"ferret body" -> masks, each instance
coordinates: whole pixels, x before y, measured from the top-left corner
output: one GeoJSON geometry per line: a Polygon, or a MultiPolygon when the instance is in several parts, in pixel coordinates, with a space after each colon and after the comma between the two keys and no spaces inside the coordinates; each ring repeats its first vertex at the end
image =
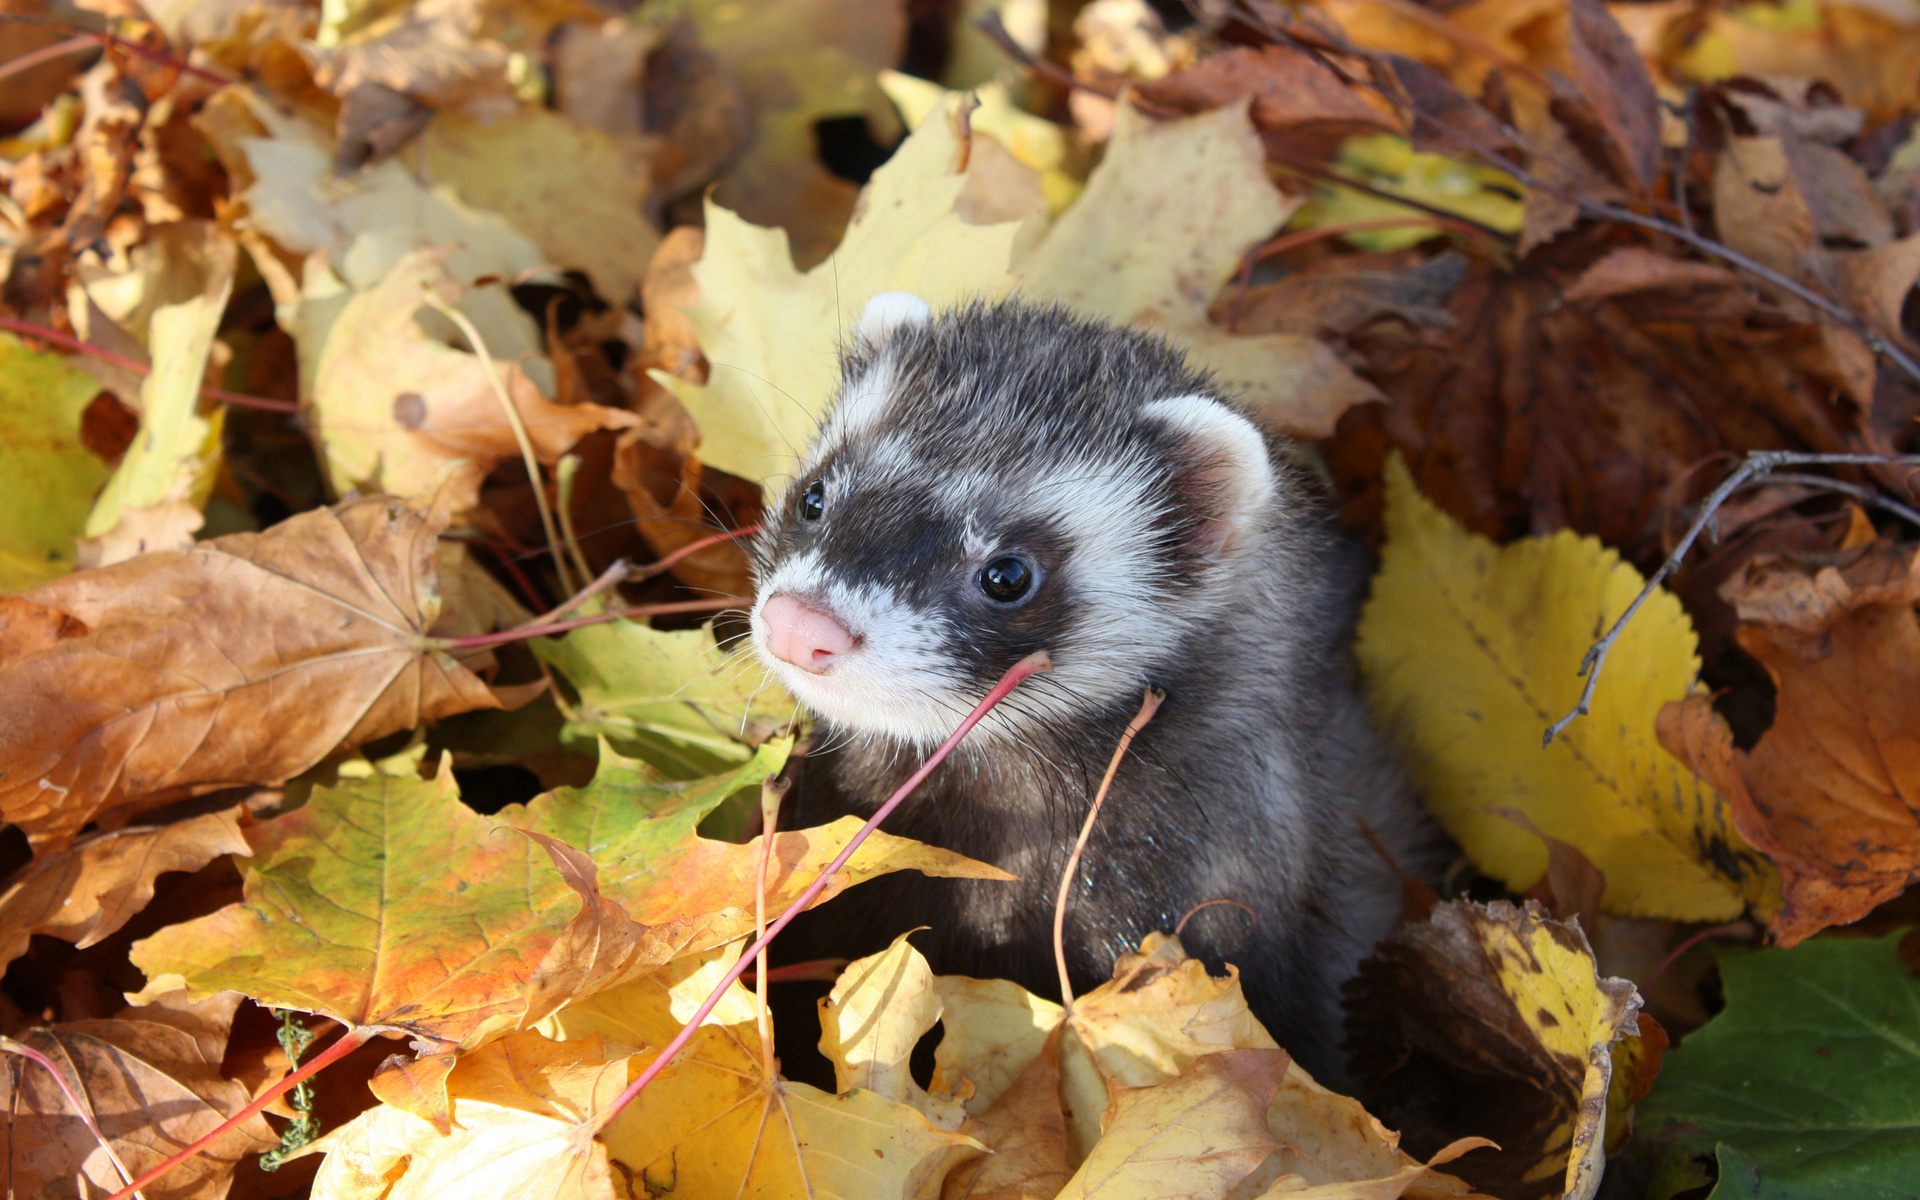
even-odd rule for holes
{"type": "Polygon", "coordinates": [[[1039,993],[1058,995],[1050,929],[1060,875],[1114,747],[1150,685],[1167,697],[1120,767],[1070,890],[1064,943],[1075,990],[1095,987],[1147,932],[1184,926],[1182,944],[1213,967],[1237,965],[1252,1011],[1309,1071],[1341,1077],[1339,986],[1398,917],[1403,886],[1367,838],[1369,828],[1404,870],[1431,872],[1440,841],[1357,697],[1346,647],[1362,575],[1300,476],[1216,387],[1159,338],[1017,303],[974,305],[936,316],[919,299],[894,292],[873,300],[843,356],[843,388],[809,455],[757,538],[753,646],[789,689],[817,713],[830,754],[808,765],[800,811],[809,824],[846,813],[870,815],[1016,660],[1044,648],[1055,666],[1016,689],[890,819],[887,829],[1006,868],[1019,883],[933,879],[906,872],[864,885],[832,905],[814,950],[866,954],[908,928],[936,971],[1011,979],[1039,993]]]}

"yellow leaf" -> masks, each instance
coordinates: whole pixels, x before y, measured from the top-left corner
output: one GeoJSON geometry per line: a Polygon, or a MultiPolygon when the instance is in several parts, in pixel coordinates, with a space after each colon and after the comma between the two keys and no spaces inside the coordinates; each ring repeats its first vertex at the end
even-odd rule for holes
{"type": "Polygon", "coordinates": [[[660,237],[642,214],[651,185],[644,171],[636,170],[609,135],[547,109],[533,107],[492,123],[450,112],[436,116],[420,139],[429,179],[451,182],[467,204],[502,214],[537,243],[552,264],[584,270],[601,296],[616,306],[634,300],[660,237]]]}
{"type": "MultiPolygon", "coordinates": [[[[1524,188],[1508,173],[1431,153],[1416,152],[1405,138],[1392,134],[1367,134],[1350,138],[1341,148],[1338,162],[1344,173],[1394,195],[1405,196],[1505,233],[1519,233],[1525,209],[1524,188]]],[[[1304,229],[1326,228],[1387,219],[1429,220],[1427,212],[1339,184],[1317,184],[1313,202],[1299,214],[1294,226],[1304,229]]],[[[1442,231],[1437,222],[1400,228],[1353,231],[1342,235],[1347,242],[1368,251],[1387,252],[1408,248],[1442,231]]]]}
{"type": "Polygon", "coordinates": [[[92,376],[67,363],[64,357],[32,351],[11,334],[0,333],[0,594],[11,594],[68,573],[75,567],[76,542],[95,494],[110,475],[110,468],[81,444],[80,433],[83,412],[102,387],[92,376]]]}
{"type": "Polygon", "coordinates": [[[236,259],[236,246],[209,222],[178,226],[178,235],[161,242],[169,248],[161,293],[185,298],[153,309],[147,335],[153,369],[140,386],[141,431],[95,503],[84,526],[83,565],[104,567],[152,550],[185,548],[199,525],[198,512],[211,490],[219,460],[224,410],[217,404],[203,403],[200,392],[219,321],[232,288],[236,259]]]}
{"type": "Polygon", "coordinates": [[[833,395],[838,372],[832,349],[871,296],[886,291],[915,292],[937,311],[967,300],[1012,294],[1066,304],[1088,315],[1147,326],[1170,339],[1242,397],[1275,429],[1323,437],[1348,406],[1380,397],[1317,339],[1288,335],[1234,336],[1207,322],[1206,309],[1250,247],[1273,232],[1293,210],[1266,178],[1262,147],[1242,105],[1181,120],[1157,123],[1122,105],[1112,143],[1082,196],[1042,238],[1035,236],[1046,218],[1041,196],[1024,217],[978,226],[967,221],[963,195],[988,154],[965,154],[952,120],[926,119],[873,178],[845,238],[830,260],[803,274],[794,270],[783,233],[753,226],[710,202],[703,256],[692,270],[701,295],[687,313],[713,370],[704,388],[655,370],[654,377],[681,398],[702,429],[701,459],[738,475],[761,480],[789,473],[833,395]]]}
{"type": "Polygon", "coordinates": [[[1357,650],[1383,721],[1401,730],[1431,807],[1480,869],[1523,891],[1547,868],[1542,840],[1493,810],[1518,808],[1543,832],[1580,849],[1607,877],[1603,906],[1613,913],[1694,921],[1729,920],[1750,903],[1766,907],[1778,890],[1772,868],[1737,836],[1721,798],[1659,747],[1653,723],[1662,706],[1693,691],[1698,667],[1694,630],[1675,596],[1656,591],[1612,648],[1589,714],[1542,749],[1542,731],[1576,704],[1584,681],[1574,673],[1585,650],[1642,588],[1641,575],[1598,541],[1566,532],[1501,546],[1466,532],[1420,494],[1397,457],[1387,470],[1387,546],[1360,624],[1357,650]]]}
{"type": "Polygon", "coordinates": [[[702,388],[658,370],[652,376],[681,397],[701,429],[701,461],[758,481],[785,474],[813,436],[816,423],[834,393],[838,369],[834,347],[871,297],[885,291],[912,291],[939,309],[976,297],[1002,295],[1012,287],[1011,258],[1023,222],[970,226],[954,210],[967,176],[953,171],[963,148],[950,120],[925,122],[873,176],[862,206],[832,258],[804,274],[794,269],[784,231],[755,226],[709,201],[703,255],[692,269],[701,297],[687,312],[711,365],[710,382],[702,388]]]}
{"type": "MultiPolygon", "coordinates": [[[[680,1055],[600,1133],[614,1160],[636,1181],[635,1193],[735,1197],[741,1200],[785,1200],[816,1196],[906,1200],[937,1184],[953,1166],[982,1149],[973,1139],[938,1129],[914,1109],[865,1090],[834,1096],[805,1085],[766,1077],[758,1038],[751,1023],[726,1027],[703,1026],[680,1055]]],[[[636,1072],[652,1058],[644,1054],[633,1059],[636,1072]]]]}
{"type": "MultiPolygon", "coordinates": [[[[447,287],[447,250],[423,250],[400,259],[389,273],[366,290],[352,294],[318,333],[303,327],[299,338],[311,432],[322,448],[329,483],[337,495],[358,489],[407,496],[427,494],[446,483],[453,512],[466,513],[478,505],[480,484],[486,473],[506,459],[521,457],[518,442],[488,368],[477,355],[434,339],[422,324],[425,290],[447,287]]],[[[633,424],[631,414],[591,404],[552,404],[519,363],[501,357],[491,345],[493,369],[519,414],[537,460],[552,465],[587,431],[633,424]]]]}
{"type": "Polygon", "coordinates": [[[908,1064],[917,1044],[941,1019],[943,1012],[939,990],[929,964],[902,934],[884,952],[851,962],[836,982],[829,996],[819,1002],[822,1053],[834,1064],[838,1092],[863,1088],[917,1109],[942,1130],[959,1130],[967,1115],[964,1106],[955,1098],[934,1098],[913,1080],[908,1064]]]}
{"type": "Polygon", "coordinates": [[[1224,1196],[1281,1146],[1266,1126],[1266,1110],[1288,1066],[1287,1055],[1276,1049],[1238,1049],[1203,1055],[1172,1079],[1152,1087],[1122,1089],[1115,1098],[1107,1131],[1059,1196],[1059,1200],[1206,1200],[1224,1196]]]}
{"type": "Polygon", "coordinates": [[[613,1185],[606,1150],[581,1123],[602,1111],[628,1082],[625,1061],[607,1062],[599,1040],[556,1044],[534,1033],[522,1031],[458,1059],[446,1081],[453,1123],[444,1135],[427,1120],[384,1104],[363,1113],[323,1142],[327,1154],[311,1189],[314,1200],[612,1200],[627,1194],[613,1185]]]}

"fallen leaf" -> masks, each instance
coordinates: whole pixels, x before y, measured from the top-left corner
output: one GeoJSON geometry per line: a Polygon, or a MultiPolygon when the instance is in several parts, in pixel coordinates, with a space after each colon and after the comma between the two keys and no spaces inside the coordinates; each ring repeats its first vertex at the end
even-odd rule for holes
{"type": "MultiPolygon", "coordinates": [[[[242,1084],[222,1077],[221,1067],[233,1014],[242,997],[229,993],[190,1004],[178,995],[159,997],[147,1008],[132,1007],[109,1019],[77,1021],[19,1032],[17,1040],[52,1060],[86,1104],[122,1163],[137,1177],[235,1115],[251,1098],[242,1084]]],[[[42,1066],[10,1053],[0,1076],[0,1102],[10,1118],[0,1124],[0,1160],[8,1163],[10,1187],[20,1196],[71,1195],[78,1177],[83,1194],[117,1192],[125,1182],[42,1066]]],[[[144,1192],[157,1200],[222,1200],[232,1182],[234,1168],[246,1157],[268,1149],[278,1142],[263,1118],[255,1114],[144,1192]]]]}
{"type": "MultiPolygon", "coordinates": [[[[614,1161],[646,1192],[784,1200],[789,1197],[840,1196],[886,1200],[932,1194],[950,1169],[982,1150],[971,1138],[938,1129],[914,1109],[867,1090],[833,1096],[806,1085],[767,1077],[759,1037],[751,1022],[702,1026],[684,1050],[600,1134],[614,1161]]],[[[632,1060],[635,1073],[654,1057],[645,1053],[632,1060]]]]}
{"type": "Polygon", "coordinates": [[[836,1092],[860,1088],[924,1109],[925,1091],[911,1078],[909,1060],[917,1043],[940,1019],[942,1009],[932,970],[903,933],[887,951],[851,962],[820,1004],[822,1053],[834,1064],[836,1092]]]}
{"type": "Polygon", "coordinates": [[[1298,204],[1282,197],[1265,175],[1264,155],[1243,103],[1175,122],[1155,122],[1124,103],[1104,159],[1088,179],[1086,191],[1035,247],[1016,261],[1022,293],[1034,299],[1060,301],[1085,314],[1143,326],[1166,337],[1246,404],[1270,429],[1298,437],[1326,437],[1345,410],[1380,396],[1315,338],[1272,334],[1236,336],[1209,323],[1206,312],[1220,289],[1240,268],[1245,252],[1280,228],[1298,204]]]}
{"type": "Polygon", "coordinates": [[[434,780],[381,776],[316,791],[304,807],[248,830],[254,857],[245,867],[246,900],[207,916],[169,927],[135,945],[131,958],[149,977],[148,992],[185,987],[198,994],[240,990],[266,1006],[320,1013],[349,1025],[407,1030],[427,1049],[476,1046],[518,1026],[548,952],[581,925],[605,927],[607,915],[550,864],[547,851],[531,839],[514,835],[461,805],[445,761],[434,780]]]}
{"type": "Polygon", "coordinates": [[[1190,1198],[1200,1200],[1224,1197],[1281,1145],[1267,1128],[1265,1112],[1289,1064],[1285,1052],[1275,1049],[1236,1049],[1201,1055],[1176,1077],[1153,1087],[1118,1089],[1103,1135],[1060,1195],[1061,1200],[1190,1198]]]}
{"type": "Polygon", "coordinates": [[[1777,689],[1775,720],[1751,751],[1736,748],[1731,733],[1704,696],[1669,704],[1660,715],[1660,739],[1677,757],[1704,776],[1729,803],[1733,822],[1747,840],[1767,854],[1780,868],[1783,903],[1770,930],[1776,941],[1790,946],[1823,928],[1855,921],[1920,878],[1920,825],[1913,798],[1920,785],[1920,728],[1914,716],[1920,636],[1914,605],[1920,598],[1920,556],[1881,543],[1846,566],[1807,570],[1769,556],[1751,560],[1721,590],[1742,618],[1737,640],[1766,668],[1777,689]]]}
{"type": "MultiPolygon", "coordinates": [[[[977,1114],[963,1124],[960,1130],[990,1148],[991,1154],[976,1164],[964,1164],[950,1174],[942,1194],[943,1200],[1051,1200],[1073,1178],[1065,1116],[1060,1101],[1059,1031],[1058,1026],[1007,1087],[996,1092],[990,1103],[977,1104],[978,1094],[966,1100],[968,1109],[977,1114]]],[[[955,1030],[949,1022],[939,1048],[947,1052],[955,1030]]],[[[939,982],[981,983],[986,981],[943,979],[939,982]]]]}
{"type": "Polygon", "coordinates": [[[747,757],[751,747],[794,718],[796,703],[751,655],[721,651],[708,629],[660,631],[643,624],[622,620],[573,630],[561,638],[533,642],[535,653],[568,680],[579,700],[568,728],[577,735],[601,735],[681,776],[699,775],[747,757]]]}
{"type": "Polygon", "coordinates": [[[714,201],[759,225],[777,226],[787,231],[797,260],[810,267],[826,256],[854,213],[857,188],[829,173],[819,160],[816,123],[828,117],[865,116],[885,137],[892,109],[876,82],[879,70],[899,63],[907,34],[907,11],[903,0],[766,0],[746,8],[726,0],[695,0],[685,7],[705,46],[736,80],[751,112],[752,133],[746,145],[722,173],[714,192],[714,201]]]}
{"type": "Polygon", "coordinates": [[[1435,1169],[1468,1152],[1493,1145],[1484,1138],[1466,1136],[1442,1147],[1423,1163],[1399,1148],[1400,1135],[1387,1129],[1356,1100],[1329,1090],[1295,1066],[1286,1073],[1267,1113],[1268,1124],[1282,1148],[1256,1172],[1254,1179],[1273,1178],[1272,1184],[1259,1194],[1262,1200],[1396,1200],[1403,1196],[1434,1200],[1451,1197],[1480,1200],[1480,1194],[1462,1180],[1435,1169]]]}
{"type": "Polygon", "coordinates": [[[784,231],[757,226],[711,201],[707,204],[704,249],[692,272],[700,298],[685,310],[712,370],[705,387],[656,371],[652,377],[679,397],[700,427],[702,460],[754,482],[784,473],[814,434],[816,422],[832,398],[838,372],[834,356],[824,352],[873,295],[889,290],[911,291],[939,309],[972,297],[1002,295],[1013,286],[1012,257],[1023,223],[970,226],[953,210],[968,176],[955,170],[963,145],[950,120],[927,120],[873,176],[862,205],[829,261],[802,273],[795,270],[784,231]]]}
{"type": "Polygon", "coordinates": [[[1400,122],[1381,106],[1369,102],[1364,92],[1343,80],[1326,61],[1294,45],[1272,44],[1257,46],[1234,46],[1206,56],[1188,68],[1138,86],[1134,93],[1151,104],[1164,105],[1189,113],[1225,107],[1251,95],[1250,117],[1254,126],[1267,135],[1283,135],[1287,149],[1321,159],[1333,158],[1345,137],[1367,132],[1400,131],[1400,122]]]}
{"type": "Polygon", "coordinates": [[[0,333],[0,446],[0,594],[17,592],[72,570],[76,561],[76,544],[95,494],[111,473],[109,467],[83,445],[81,418],[101,384],[59,356],[32,351],[11,333],[0,333]]]}
{"type": "Polygon", "coordinates": [[[451,182],[465,203],[501,214],[536,242],[552,264],[585,270],[601,297],[616,306],[631,302],[661,238],[642,215],[651,183],[605,134],[544,108],[531,107],[502,120],[486,121],[451,113],[438,115],[427,128],[422,144],[428,178],[451,182]]]}
{"type": "Polygon", "coordinates": [[[42,852],[61,849],[90,821],[110,829],[188,794],[291,778],[331,752],[447,715],[498,704],[482,680],[434,647],[426,632],[438,615],[436,537],[448,521],[444,510],[416,511],[388,498],[376,497],[294,516],[262,534],[237,534],[57,580],[26,593],[22,599],[70,615],[90,630],[15,659],[0,651],[0,697],[11,717],[0,729],[0,809],[42,852]]]}
{"type": "Polygon", "coordinates": [[[306,371],[323,343],[326,323],[345,298],[337,292],[364,292],[392,274],[403,258],[429,247],[448,247],[443,268],[454,283],[467,290],[456,304],[472,320],[497,362],[506,363],[541,350],[536,326],[500,287],[471,288],[479,278],[515,279],[546,264],[541,248],[504,216],[466,204],[450,184],[426,185],[397,160],[381,163],[344,182],[332,178],[328,133],[312,122],[286,113],[239,88],[216,94],[201,119],[213,145],[236,177],[236,199],[252,235],[266,239],[296,263],[307,260],[305,283],[277,263],[253,254],[280,305],[298,306],[280,319],[300,343],[306,371]],[[329,287],[322,276],[329,272],[338,279],[329,287]]]}
{"type": "Polygon", "coordinates": [[[318,340],[301,338],[310,432],[321,449],[333,492],[378,491],[417,496],[446,485],[456,515],[478,506],[481,481],[500,462],[521,457],[520,439],[492,378],[511,400],[536,460],[551,466],[587,432],[633,424],[631,414],[587,403],[560,406],[550,402],[527,372],[491,346],[493,379],[479,355],[434,339],[421,324],[424,292],[448,287],[447,252],[426,249],[404,257],[376,284],[345,299],[318,340]]]}
{"type": "MultiPolygon", "coordinates": [[[[759,838],[741,845],[697,836],[698,822],[728,797],[779,770],[791,745],[785,739],[764,744],[746,764],[706,779],[677,783],[646,765],[603,748],[600,769],[588,788],[560,788],[525,805],[502,810],[498,823],[559,840],[589,855],[600,867],[599,888],[641,924],[664,925],[692,917],[698,930],[683,949],[701,951],[751,932],[761,855],[759,838]]],[[[823,903],[856,883],[896,870],[915,869],[934,875],[1010,880],[1005,872],[945,850],[877,831],[866,839],[815,902],[823,903]]],[[[795,901],[863,824],[847,816],[828,825],[776,834],[766,877],[766,905],[779,912],[795,901]]]]}
{"type": "Polygon", "coordinates": [[[1659,1200],[1706,1181],[1687,1168],[1689,1158],[1718,1156],[1720,1184],[1714,1196],[1790,1197],[1899,1195],[1920,1172],[1920,1143],[1907,1132],[1916,1121],[1914,1098],[1920,1094],[1920,988],[1900,959],[1900,932],[1882,939],[1820,940],[1788,950],[1724,950],[1717,956],[1726,1009],[1666,1056],[1665,1068],[1638,1112],[1645,1131],[1672,1147],[1649,1195],[1659,1200]]]}
{"type": "Polygon", "coordinates": [[[241,809],[237,807],[159,827],[133,828],[93,835],[60,852],[44,856],[23,868],[0,893],[0,967],[24,953],[33,934],[61,937],[83,950],[117,931],[153,898],[155,877],[167,871],[194,872],[222,854],[250,855],[251,849],[240,830],[241,809]]]}
{"type": "Polygon", "coordinates": [[[1724,803],[1660,749],[1653,727],[1661,705],[1694,689],[1698,664],[1691,624],[1672,594],[1656,591],[1612,648],[1589,713],[1542,750],[1541,731],[1574,707],[1584,683],[1575,671],[1587,646],[1641,590],[1641,577],[1606,547],[1566,532],[1500,547],[1460,529],[1418,491],[1397,459],[1388,466],[1387,545],[1360,624],[1357,651],[1380,714],[1401,727],[1431,808],[1481,869],[1521,890],[1543,875],[1549,859],[1540,838],[1492,811],[1502,806],[1520,810],[1542,831],[1579,849],[1606,876],[1605,910],[1626,915],[1722,921],[1770,900],[1772,869],[1736,835],[1724,803]],[[1449,680],[1445,694],[1433,690],[1434,679],[1449,680]]]}
{"type": "Polygon", "coordinates": [[[605,1146],[593,1138],[588,1120],[602,1113],[627,1082],[626,1062],[607,1059],[599,1041],[556,1043],[528,1031],[502,1039],[461,1057],[446,1080],[454,1122],[450,1130],[437,1130],[428,1121],[384,1104],[366,1112],[326,1138],[326,1157],[313,1183],[314,1200],[423,1200],[428,1197],[481,1196],[506,1200],[614,1200],[627,1194],[613,1184],[605,1146]]]}
{"type": "Polygon", "coordinates": [[[1346,988],[1353,1067],[1368,1107],[1402,1130],[1417,1154],[1443,1152],[1460,1137],[1489,1137],[1499,1151],[1476,1151],[1451,1165],[1452,1173],[1502,1200],[1592,1196],[1602,1174],[1612,1043],[1634,1030],[1639,997],[1628,981],[1599,978],[1586,939],[1576,925],[1551,921],[1537,905],[1481,904],[1458,900],[1439,905],[1427,921],[1404,928],[1381,943],[1346,988]]]}
{"type": "Polygon", "coordinates": [[[184,296],[179,302],[162,304],[152,311],[147,335],[153,368],[139,387],[141,432],[102,490],[87,518],[80,553],[82,566],[108,566],[150,551],[179,549],[191,544],[220,456],[224,409],[200,397],[217,327],[232,289],[237,256],[236,245],[211,223],[195,222],[154,245],[173,247],[163,258],[165,277],[152,288],[158,294],[184,296]]]}
{"type": "Polygon", "coordinates": [[[1273,1050],[1277,1044],[1249,1011],[1234,968],[1223,978],[1209,975],[1203,963],[1187,957],[1176,937],[1154,932],[1143,941],[1140,952],[1119,957],[1112,980],[1075,1001],[1061,1046],[1062,1096],[1076,1162],[1090,1153],[1103,1134],[1106,1109],[1114,1089],[1151,1087],[1179,1075],[1200,1056],[1231,1049],[1273,1050]]]}

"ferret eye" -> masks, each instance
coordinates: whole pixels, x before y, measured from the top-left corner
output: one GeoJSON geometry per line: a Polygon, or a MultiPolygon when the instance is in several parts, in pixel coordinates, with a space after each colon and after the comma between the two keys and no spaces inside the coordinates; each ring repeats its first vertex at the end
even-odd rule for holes
{"type": "Polygon", "coordinates": [[[1018,600],[1028,593],[1033,583],[1033,572],[1026,561],[1018,557],[1006,556],[995,560],[983,568],[979,577],[980,587],[987,596],[998,602],[1009,603],[1018,600]]]}
{"type": "Polygon", "coordinates": [[[823,516],[825,507],[824,482],[817,479],[807,485],[800,497],[798,507],[800,517],[807,521],[817,521],[823,516]]]}

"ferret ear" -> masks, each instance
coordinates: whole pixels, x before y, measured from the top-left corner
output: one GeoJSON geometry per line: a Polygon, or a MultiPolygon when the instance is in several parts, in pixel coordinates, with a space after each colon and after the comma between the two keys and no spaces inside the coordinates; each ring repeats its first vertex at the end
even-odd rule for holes
{"type": "Polygon", "coordinates": [[[931,306],[923,299],[908,292],[887,292],[875,295],[867,303],[857,324],[855,334],[856,340],[870,353],[884,348],[900,330],[923,326],[931,319],[931,306]]]}
{"type": "Polygon", "coordinates": [[[1144,406],[1144,415],[1169,427],[1181,439],[1184,463],[1176,480],[1182,493],[1203,518],[1194,536],[1202,558],[1219,559],[1256,521],[1278,486],[1266,439],[1252,421],[1219,401],[1198,394],[1153,401],[1144,406]]]}

